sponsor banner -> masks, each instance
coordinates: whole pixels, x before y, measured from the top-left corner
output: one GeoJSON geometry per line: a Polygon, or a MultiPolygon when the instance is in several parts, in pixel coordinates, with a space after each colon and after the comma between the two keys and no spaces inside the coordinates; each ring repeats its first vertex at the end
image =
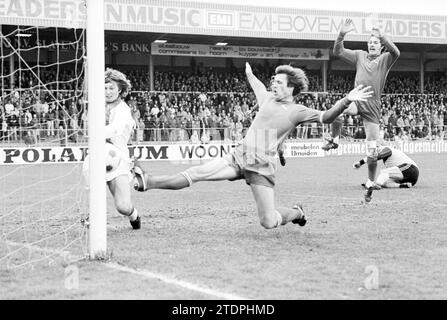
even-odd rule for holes
{"type": "MultiPolygon", "coordinates": [[[[447,43],[447,15],[408,15],[383,13],[345,12],[291,8],[275,8],[206,3],[197,3],[186,1],[152,0],[105,0],[104,9],[105,29],[110,30],[194,34],[231,36],[320,40],[334,40],[345,18],[349,17],[353,19],[354,31],[347,36],[347,40],[358,41],[368,40],[372,26],[378,26],[387,34],[391,35],[396,42],[417,43],[447,43]]],[[[0,0],[0,20],[2,24],[12,24],[70,27],[85,27],[86,13],[85,0],[0,0]]]]}
{"type": "MultiPolygon", "coordinates": [[[[407,154],[428,153],[447,153],[447,141],[443,140],[437,141],[403,141],[387,143],[386,144],[402,151],[407,154]]],[[[332,149],[324,154],[328,156],[341,155],[366,155],[366,144],[363,142],[341,142],[336,150],[332,149]]]]}
{"type": "Polygon", "coordinates": [[[329,60],[329,49],[295,48],[261,47],[239,46],[217,46],[211,45],[189,44],[168,43],[164,44],[152,43],[151,48],[151,54],[156,55],[195,56],[216,57],[224,57],[239,58],[243,57],[252,58],[277,59],[290,59],[313,60],[329,60]]]}
{"type": "Polygon", "coordinates": [[[176,144],[174,145],[155,145],[149,146],[145,145],[143,146],[129,147],[130,155],[138,158],[142,161],[167,160],[172,161],[204,160],[208,160],[222,157],[231,151],[236,146],[233,144],[176,144]]]}
{"type": "MultiPolygon", "coordinates": [[[[9,37],[8,41],[3,41],[0,43],[3,47],[3,49],[17,48],[24,49],[29,49],[37,46],[42,47],[47,47],[49,51],[82,51],[83,48],[78,42],[60,39],[57,40],[53,39],[45,39],[41,38],[37,40],[32,38],[22,38],[19,40],[17,37],[10,39],[9,37]]],[[[151,54],[151,44],[148,42],[133,42],[109,41],[105,41],[104,50],[108,52],[133,53],[138,54],[151,54]]]]}
{"type": "MultiPolygon", "coordinates": [[[[175,161],[208,160],[216,158],[220,158],[229,153],[237,145],[233,144],[174,144],[172,145],[147,145],[129,146],[129,157],[135,156],[142,161],[158,161],[162,160],[175,161]]],[[[68,147],[56,147],[0,148],[0,165],[33,164],[45,164],[78,163],[83,162],[88,152],[88,146],[72,146],[68,147]]],[[[321,149],[322,142],[298,142],[298,143],[285,143],[285,157],[320,157],[324,155],[321,149]]]]}
{"type": "Polygon", "coordinates": [[[7,148],[0,148],[0,165],[28,164],[45,163],[75,163],[84,161],[88,148],[84,146],[80,146],[78,147],[40,147],[18,148],[11,147],[7,148]]]}
{"type": "Polygon", "coordinates": [[[140,42],[128,42],[110,41],[106,41],[105,44],[105,51],[118,52],[125,53],[148,54],[152,53],[151,52],[151,45],[150,43],[140,42]]]}
{"type": "Polygon", "coordinates": [[[290,142],[284,144],[284,156],[293,158],[302,157],[324,157],[324,150],[321,149],[323,142],[290,142]]]}
{"type": "MultiPolygon", "coordinates": [[[[204,145],[198,144],[183,144],[179,145],[149,145],[129,146],[129,156],[135,156],[142,161],[155,161],[162,160],[177,161],[200,160],[207,160],[221,157],[230,152],[235,145],[229,144],[208,144],[204,145]]],[[[83,162],[88,152],[88,146],[71,146],[69,147],[40,147],[18,148],[0,148],[0,165],[31,164],[47,164],[76,163],[83,162]]]]}
{"type": "Polygon", "coordinates": [[[338,33],[342,24],[347,17],[353,18],[354,30],[346,38],[355,41],[368,40],[372,26],[377,26],[382,29],[384,33],[391,35],[396,42],[440,43],[447,43],[447,18],[443,16],[426,16],[353,12],[344,12],[290,8],[275,8],[229,5],[216,6],[210,3],[196,4],[177,1],[160,1],[154,0],[143,3],[137,1],[111,0],[106,0],[105,8],[106,14],[105,19],[109,27],[118,30],[144,31],[176,33],[196,33],[198,29],[202,34],[217,35],[318,40],[334,40],[338,33]]]}
{"type": "Polygon", "coordinates": [[[74,28],[83,28],[86,24],[86,11],[85,0],[0,0],[0,24],[24,25],[31,26],[59,27],[74,28]]]}
{"type": "MultiPolygon", "coordinates": [[[[230,152],[237,145],[233,144],[177,144],[173,145],[147,145],[129,146],[129,156],[134,156],[138,158],[142,161],[156,161],[165,160],[179,162],[197,160],[208,160],[222,157],[230,152]]],[[[83,162],[88,152],[88,146],[71,146],[69,147],[58,147],[0,148],[0,165],[46,164],[77,163],[83,162]]],[[[337,155],[362,155],[366,154],[366,146],[363,142],[341,143],[337,149],[326,152],[321,149],[323,142],[308,142],[289,142],[284,144],[284,153],[285,157],[292,158],[334,156],[337,155]]],[[[447,141],[442,140],[438,141],[421,141],[399,142],[389,144],[408,154],[425,153],[447,153],[447,141]]]]}

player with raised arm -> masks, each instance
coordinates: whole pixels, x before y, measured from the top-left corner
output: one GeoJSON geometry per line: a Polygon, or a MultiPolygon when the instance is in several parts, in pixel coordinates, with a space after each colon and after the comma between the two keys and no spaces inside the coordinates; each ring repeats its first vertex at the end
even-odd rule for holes
{"type": "MultiPolygon", "coordinates": [[[[333,51],[334,55],[356,66],[355,86],[362,85],[371,87],[374,95],[366,101],[358,101],[352,104],[345,110],[344,114],[355,115],[360,115],[363,119],[366,137],[367,151],[368,179],[366,183],[367,189],[365,196],[365,201],[370,203],[374,186],[374,181],[376,177],[377,165],[377,141],[379,137],[379,122],[381,115],[381,96],[389,71],[400,55],[400,51],[392,41],[386,36],[382,34],[378,28],[373,28],[372,33],[368,42],[368,52],[361,50],[352,50],[344,48],[343,41],[346,34],[354,30],[354,27],[351,19],[346,19],[335,42],[333,51]],[[386,52],[381,51],[386,48],[386,52]]],[[[340,118],[333,122],[331,136],[322,148],[327,151],[338,146],[342,123],[342,119],[340,118]]]]}
{"type": "Polygon", "coordinates": [[[144,191],[151,189],[180,189],[191,186],[194,182],[203,181],[232,180],[244,179],[251,189],[256,203],[260,224],[268,230],[290,222],[304,226],[307,221],[301,204],[297,203],[291,208],[275,207],[274,194],[276,163],[276,155],[278,146],[287,136],[291,130],[301,123],[308,122],[319,122],[329,123],[338,117],[352,101],[364,101],[372,95],[368,87],[359,86],[350,92],[347,96],[336,103],[331,109],[324,112],[308,108],[294,102],[294,96],[307,89],[308,81],[304,72],[300,69],[285,65],[277,66],[270,93],[265,86],[253,73],[250,65],[246,62],[246,76],[254,92],[260,107],[242,142],[225,156],[201,165],[192,167],[178,174],[159,176],[150,175],[144,172],[139,164],[135,164],[135,190],[144,191]]]}
{"type": "MultiPolygon", "coordinates": [[[[382,160],[386,168],[381,170],[375,181],[377,186],[381,188],[409,188],[413,186],[417,183],[419,176],[419,168],[415,161],[413,160],[403,152],[390,146],[380,146],[378,149],[378,160],[382,160]]],[[[367,159],[363,158],[353,164],[354,169],[358,169],[366,163],[367,159]]],[[[367,187],[363,184],[364,187],[367,187]]]]}
{"type": "MultiPolygon", "coordinates": [[[[106,179],[108,187],[113,197],[115,207],[119,213],[129,217],[130,223],[133,229],[141,229],[141,219],[131,200],[131,196],[133,175],[133,163],[129,156],[127,144],[136,125],[128,105],[123,99],[127,96],[131,88],[131,84],[124,74],[120,71],[108,68],[105,73],[105,86],[106,118],[105,135],[107,144],[106,151],[115,153],[120,158],[115,168],[106,166],[106,179]]],[[[88,178],[88,158],[84,162],[84,176],[88,178]]]]}

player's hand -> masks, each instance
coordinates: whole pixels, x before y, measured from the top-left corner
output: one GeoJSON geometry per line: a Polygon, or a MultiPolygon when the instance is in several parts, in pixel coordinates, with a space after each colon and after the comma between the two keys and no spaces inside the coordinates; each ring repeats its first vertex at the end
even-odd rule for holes
{"type": "Polygon", "coordinates": [[[354,26],[352,22],[352,19],[349,18],[348,17],[342,25],[340,31],[340,33],[344,35],[354,30],[354,26]]]}
{"type": "Polygon", "coordinates": [[[354,163],[353,166],[354,169],[358,169],[363,165],[359,162],[361,161],[358,161],[354,163]]]}
{"type": "Polygon", "coordinates": [[[373,27],[371,31],[371,36],[372,36],[376,37],[380,39],[382,36],[381,30],[377,27],[373,27]]]}
{"type": "Polygon", "coordinates": [[[348,93],[347,98],[348,100],[353,101],[366,101],[367,99],[372,97],[373,91],[370,90],[372,86],[368,86],[364,87],[363,85],[359,85],[348,93]]]}
{"type": "Polygon", "coordinates": [[[247,61],[245,67],[245,70],[246,74],[252,74],[253,72],[251,67],[249,63],[247,61]]]}

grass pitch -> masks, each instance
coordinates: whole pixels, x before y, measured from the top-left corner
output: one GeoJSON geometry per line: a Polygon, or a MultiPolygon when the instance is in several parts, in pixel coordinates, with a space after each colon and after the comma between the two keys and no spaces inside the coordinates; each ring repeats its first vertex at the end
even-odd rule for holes
{"type": "MultiPolygon", "coordinates": [[[[31,167],[0,167],[2,189],[0,227],[0,299],[221,299],[230,298],[267,299],[447,299],[447,201],[445,197],[447,189],[447,154],[419,154],[411,157],[419,164],[421,175],[416,188],[375,191],[371,204],[363,204],[363,190],[360,184],[366,180],[366,167],[356,171],[350,166],[358,157],[336,156],[313,159],[289,159],[286,167],[280,167],[277,176],[276,199],[278,205],[291,206],[300,199],[309,218],[305,228],[291,224],[272,230],[265,230],[260,226],[255,204],[249,188],[244,181],[202,182],[181,191],[158,190],[133,194],[134,202],[143,218],[142,230],[133,231],[128,221],[114,210],[112,200],[108,194],[108,247],[112,257],[107,262],[75,261],[69,257],[85,254],[86,242],[85,230],[79,220],[87,214],[87,199],[80,180],[80,165],[43,165],[31,167]],[[67,252],[64,260],[61,256],[61,251],[67,252]],[[22,243],[33,243],[25,248],[22,243]]],[[[181,171],[189,166],[162,162],[143,162],[143,166],[155,174],[167,174],[181,171]]]]}

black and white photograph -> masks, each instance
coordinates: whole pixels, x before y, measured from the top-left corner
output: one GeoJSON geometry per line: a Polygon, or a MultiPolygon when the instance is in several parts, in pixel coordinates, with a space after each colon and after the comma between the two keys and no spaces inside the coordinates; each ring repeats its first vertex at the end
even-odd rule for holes
{"type": "Polygon", "coordinates": [[[0,0],[0,300],[146,300],[170,302],[158,305],[166,316],[159,319],[254,317],[287,320],[279,301],[339,300],[447,300],[447,2],[439,0],[411,1],[310,1],[274,0],[0,0]]]}

